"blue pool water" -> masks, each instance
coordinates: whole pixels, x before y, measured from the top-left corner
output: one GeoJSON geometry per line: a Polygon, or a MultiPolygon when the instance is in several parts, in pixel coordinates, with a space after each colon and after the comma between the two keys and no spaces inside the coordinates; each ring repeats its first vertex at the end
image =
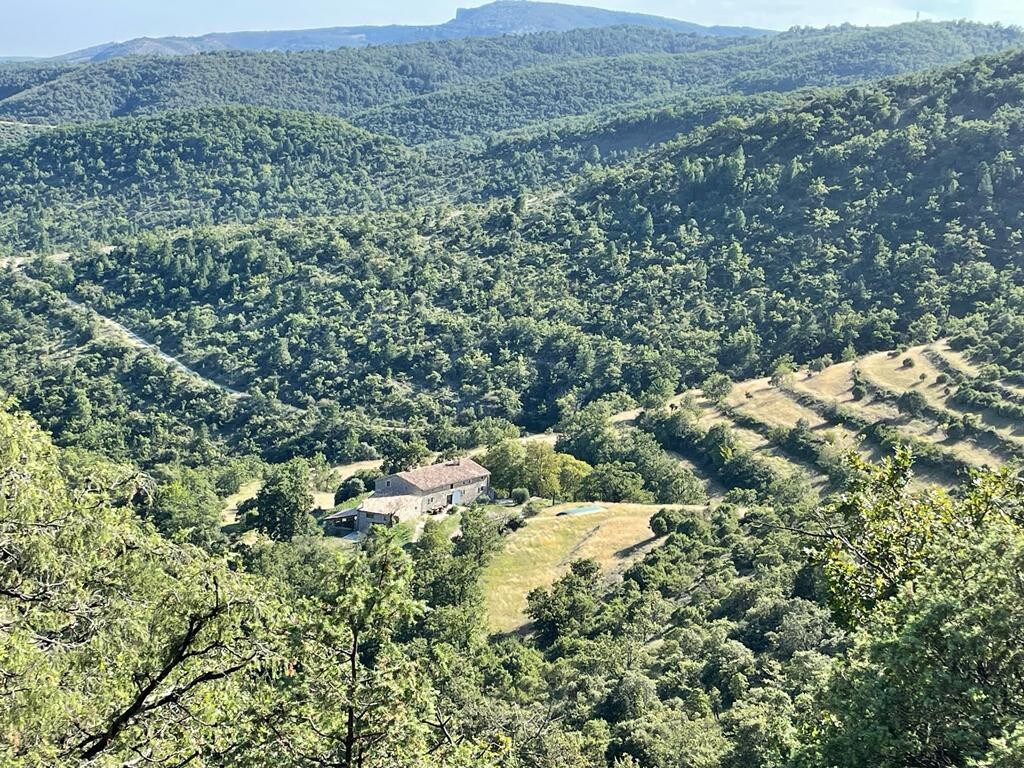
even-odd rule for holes
{"type": "Polygon", "coordinates": [[[599,505],[593,504],[570,508],[558,513],[558,516],[581,515],[590,514],[603,511],[606,509],[599,505]]]}

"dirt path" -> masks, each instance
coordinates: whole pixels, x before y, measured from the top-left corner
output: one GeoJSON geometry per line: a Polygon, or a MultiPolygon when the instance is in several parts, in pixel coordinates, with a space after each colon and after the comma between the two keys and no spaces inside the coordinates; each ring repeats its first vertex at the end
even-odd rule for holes
{"type": "Polygon", "coordinates": [[[126,341],[134,347],[150,352],[179,371],[189,376],[200,380],[206,385],[219,389],[227,394],[231,399],[243,399],[250,396],[246,393],[239,391],[205,376],[176,357],[164,351],[154,344],[148,341],[126,326],[115,320],[99,313],[93,309],[62,295],[65,302],[74,309],[85,312],[96,318],[109,333],[126,341]]]}
{"type": "MultiPolygon", "coordinates": [[[[239,391],[205,376],[176,357],[164,351],[154,344],[148,341],[126,326],[115,320],[105,316],[93,309],[74,300],[62,293],[55,291],[68,306],[77,311],[97,319],[105,332],[109,335],[120,339],[137,348],[153,354],[182,373],[199,380],[207,386],[219,389],[233,399],[243,399],[250,396],[246,393],[239,391]]],[[[0,258],[0,267],[10,266],[20,278],[40,286],[46,285],[25,274],[24,267],[27,259],[23,257],[0,258]]]]}

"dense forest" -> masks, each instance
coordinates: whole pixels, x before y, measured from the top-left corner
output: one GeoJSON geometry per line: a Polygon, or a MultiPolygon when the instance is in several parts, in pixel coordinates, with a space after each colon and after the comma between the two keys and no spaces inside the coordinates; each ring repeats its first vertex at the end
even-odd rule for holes
{"type": "Polygon", "coordinates": [[[642,402],[657,402],[720,369],[737,378],[769,372],[786,355],[802,361],[934,339],[949,329],[951,321],[988,307],[1021,283],[1013,248],[1021,236],[1021,198],[1008,192],[1021,172],[1020,54],[1010,54],[935,74],[814,98],[749,119],[729,118],[613,169],[593,172],[559,197],[501,200],[454,211],[444,206],[410,213],[383,212],[338,220],[275,222],[247,228],[146,236],[105,253],[79,256],[53,283],[79,301],[120,319],[217,380],[244,390],[253,387],[300,408],[324,399],[399,419],[471,413],[498,416],[540,429],[555,423],[565,397],[585,401],[622,390],[642,402]]]}
{"type": "Polygon", "coordinates": [[[760,40],[719,38],[633,27],[625,27],[321,52],[279,53],[218,53],[181,57],[130,57],[62,72],[53,68],[40,71],[38,85],[22,74],[26,65],[14,65],[14,74],[5,77],[25,87],[0,101],[0,118],[30,122],[80,121],[234,103],[322,112],[348,117],[378,107],[364,118],[377,127],[414,129],[402,117],[416,114],[430,134],[465,135],[471,126],[485,125],[492,130],[566,113],[580,114],[613,103],[628,103],[648,96],[700,92],[788,90],[805,85],[843,83],[952,63],[974,55],[1003,50],[1021,42],[1020,30],[969,23],[921,23],[884,28],[849,27],[795,31],[760,40]],[[443,123],[445,109],[453,109],[450,126],[443,123]],[[498,103],[504,111],[490,111],[498,103]],[[498,118],[503,125],[487,125],[498,118]]]}
{"type": "Polygon", "coordinates": [[[977,25],[917,25],[876,28],[845,27],[825,30],[798,31],[714,49],[675,55],[624,55],[597,61],[589,59],[521,70],[455,89],[447,88],[355,113],[352,121],[372,131],[395,135],[412,144],[516,128],[536,122],[679,94],[690,96],[794,90],[803,87],[841,84],[923,69],[959,60],[974,54],[1001,50],[1020,42],[1016,28],[998,29],[977,25]]]}
{"type": "Polygon", "coordinates": [[[805,29],[742,39],[626,26],[322,51],[135,56],[94,63],[0,63],[0,765],[418,768],[1016,768],[1024,758],[1024,585],[1024,261],[1024,34],[1019,28],[961,22],[805,29]],[[499,500],[346,539],[329,517],[362,502],[382,474],[469,455],[486,466],[499,500]],[[605,560],[586,547],[618,511],[641,521],[605,560]],[[522,588],[519,621],[496,629],[488,598],[522,588]],[[556,538],[571,524],[580,532],[549,564],[519,536],[556,538]],[[516,555],[540,576],[525,586],[496,565],[516,555]]]}
{"type": "Polygon", "coordinates": [[[0,186],[8,190],[0,204],[0,244],[46,251],[51,247],[99,242],[157,227],[194,226],[425,204],[441,200],[476,201],[544,188],[595,166],[613,165],[628,156],[731,115],[752,116],[784,101],[776,92],[855,81],[955,61],[975,51],[998,50],[1017,42],[1018,30],[963,23],[906,25],[892,28],[797,31],[753,42],[626,28],[307,54],[223,54],[176,58],[131,58],[77,69],[64,75],[52,67],[39,72],[56,78],[35,87],[21,73],[27,65],[10,65],[10,79],[26,84],[24,93],[0,101],[0,117],[62,121],[156,112],[153,116],[63,126],[59,131],[34,130],[21,123],[0,122],[0,186]],[[330,116],[277,111],[277,107],[342,115],[377,135],[367,135],[330,116]],[[101,93],[130,103],[103,111],[101,93]],[[20,110],[27,98],[44,105],[49,114],[20,110]],[[391,135],[408,144],[432,143],[407,152],[391,135]],[[264,106],[241,110],[235,101],[264,106]]]}
{"type": "MultiPolygon", "coordinates": [[[[4,82],[10,82],[10,97],[0,103],[0,115],[8,118],[50,122],[98,119],[195,107],[239,103],[341,114],[436,90],[448,84],[467,83],[514,70],[577,58],[599,58],[641,53],[676,53],[726,46],[735,41],[666,31],[629,27],[440,42],[331,51],[271,52],[226,52],[184,57],[131,57],[84,67],[40,68],[22,64],[0,67],[4,82]]],[[[1012,43],[1012,32],[995,35],[990,29],[983,38],[995,36],[994,44],[1003,46],[1012,43]]]]}
{"type": "Polygon", "coordinates": [[[425,183],[421,158],[392,139],[375,136],[330,116],[237,107],[222,107],[48,130],[35,138],[0,149],[0,179],[13,192],[2,204],[2,240],[49,250],[49,244],[68,244],[87,237],[105,243],[114,234],[137,233],[153,227],[253,221],[261,215],[294,216],[376,208],[406,202],[417,193],[417,179],[425,183]]]}

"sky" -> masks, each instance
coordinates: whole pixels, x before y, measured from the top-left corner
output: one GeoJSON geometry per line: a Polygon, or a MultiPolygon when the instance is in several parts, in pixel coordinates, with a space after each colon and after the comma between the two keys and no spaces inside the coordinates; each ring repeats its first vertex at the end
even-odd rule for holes
{"type": "MultiPolygon", "coordinates": [[[[437,24],[452,18],[457,7],[483,5],[481,0],[243,0],[0,0],[0,56],[52,56],[97,44],[143,36],[196,35],[218,31],[285,29],[372,24],[437,24]]],[[[1024,25],[1024,0],[587,0],[569,0],[581,4],[667,16],[699,23],[783,29],[796,25],[820,26],[848,22],[859,24],[889,24],[921,18],[997,21],[1024,25]]]]}

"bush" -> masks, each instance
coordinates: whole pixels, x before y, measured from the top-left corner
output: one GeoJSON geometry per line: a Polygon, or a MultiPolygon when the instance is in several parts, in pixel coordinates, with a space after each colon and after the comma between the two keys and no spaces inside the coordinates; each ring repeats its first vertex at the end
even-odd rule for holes
{"type": "Polygon", "coordinates": [[[337,506],[366,492],[364,483],[362,479],[356,476],[352,476],[345,480],[336,491],[334,497],[334,504],[337,506]]]}
{"type": "Polygon", "coordinates": [[[522,514],[509,517],[504,523],[501,530],[502,534],[514,532],[526,526],[526,519],[522,514]]]}
{"type": "Polygon", "coordinates": [[[543,510],[543,504],[538,501],[530,501],[523,509],[523,518],[529,518],[537,516],[543,510]]]}
{"type": "Polygon", "coordinates": [[[661,509],[651,518],[649,523],[651,530],[656,537],[663,537],[675,529],[676,521],[672,510],[666,509],[661,509]]]}
{"type": "Polygon", "coordinates": [[[912,357],[907,357],[902,360],[902,367],[906,369],[915,367],[915,362],[912,357]]]}
{"type": "Polygon", "coordinates": [[[518,505],[526,503],[529,500],[530,496],[528,489],[520,487],[518,488],[514,488],[511,492],[510,497],[513,502],[518,505]]]}
{"type": "Polygon", "coordinates": [[[650,528],[656,537],[662,537],[675,532],[690,539],[705,541],[709,539],[711,530],[703,514],[684,509],[662,508],[650,519],[650,528]]]}
{"type": "Polygon", "coordinates": [[[919,416],[925,413],[929,407],[926,398],[920,392],[912,390],[904,393],[897,400],[897,408],[902,412],[914,416],[919,416]]]}
{"type": "Polygon", "coordinates": [[[710,375],[704,382],[702,386],[702,390],[709,400],[716,403],[720,403],[726,399],[732,390],[733,383],[728,376],[721,372],[717,372],[710,375]]]}

